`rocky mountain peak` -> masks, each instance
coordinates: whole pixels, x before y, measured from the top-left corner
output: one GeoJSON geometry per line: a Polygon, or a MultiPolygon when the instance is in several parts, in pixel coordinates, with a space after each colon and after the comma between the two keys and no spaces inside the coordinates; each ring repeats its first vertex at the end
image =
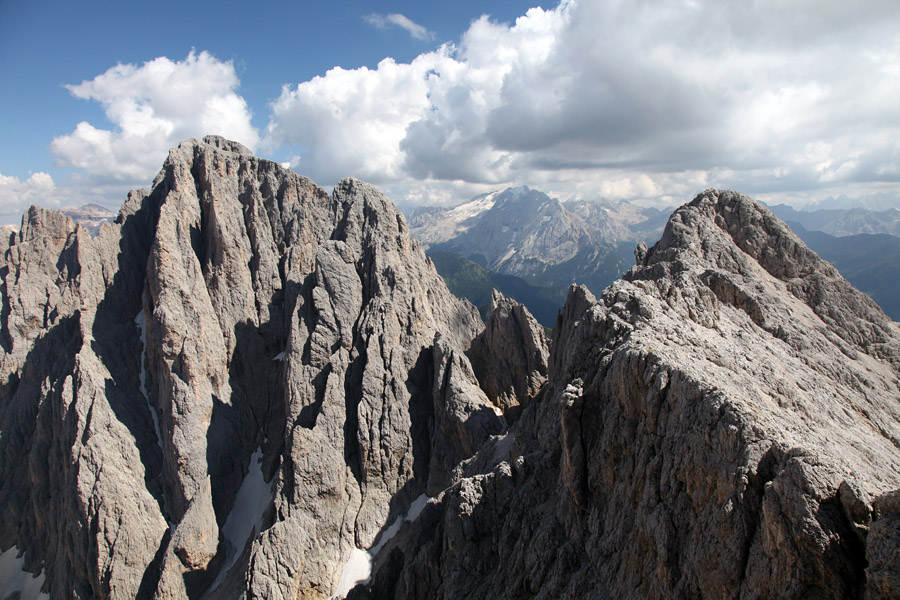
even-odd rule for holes
{"type": "Polygon", "coordinates": [[[549,343],[542,327],[525,307],[493,290],[491,312],[484,331],[475,338],[468,353],[475,373],[482,388],[494,404],[501,408],[511,420],[524,408],[520,405],[537,396],[547,379],[549,351],[549,343]]]}
{"type": "MultiPolygon", "coordinates": [[[[721,245],[719,238],[722,234],[729,236],[739,249],[761,265],[773,276],[783,279],[795,277],[810,269],[810,265],[821,262],[786,225],[774,216],[769,209],[744,195],[729,191],[707,190],[692,201],[674,212],[653,252],[648,257],[649,263],[675,260],[681,252],[696,252],[701,256],[721,245]]],[[[722,256],[714,255],[708,258],[713,261],[725,260],[722,256]]]]}
{"type": "Polygon", "coordinates": [[[851,357],[856,350],[872,354],[896,365],[900,350],[896,345],[897,324],[891,321],[871,299],[854,288],[829,264],[818,257],[781,221],[765,206],[736,192],[708,190],[673,213],[659,242],[639,258],[639,265],[624,278],[631,280],[667,281],[675,277],[689,278],[710,289],[719,300],[741,308],[758,324],[788,342],[805,338],[789,305],[797,301],[805,305],[803,310],[812,310],[830,336],[837,336],[844,352],[851,357]],[[774,297],[784,301],[769,302],[774,297]]]}
{"type": "Polygon", "coordinates": [[[485,396],[459,398],[469,342],[484,327],[474,307],[452,297],[419,246],[410,240],[404,218],[375,187],[353,179],[342,180],[331,196],[311,182],[220,137],[184,141],[170,153],[150,191],[131,192],[114,223],[101,227],[95,237],[58,212],[33,207],[25,217],[21,231],[4,244],[0,417],[0,500],[5,509],[0,526],[2,549],[18,546],[30,571],[43,570],[52,597],[191,597],[247,594],[254,597],[328,597],[339,581],[342,563],[355,551],[371,547],[383,528],[431,484],[446,487],[453,465],[435,431],[471,432],[462,450],[499,430],[501,420],[485,396]],[[446,389],[434,384],[436,371],[446,373],[446,389]],[[443,362],[449,355],[462,367],[448,371],[443,362]]]}
{"type": "MultiPolygon", "coordinates": [[[[454,232],[454,237],[443,243],[431,243],[432,250],[457,252],[499,272],[515,275],[532,275],[544,273],[549,268],[571,260],[583,252],[598,254],[591,232],[579,216],[565,209],[560,202],[539,191],[526,188],[512,188],[491,196],[491,205],[466,221],[466,226],[454,232]]],[[[416,233],[433,238],[431,234],[419,227],[416,233]]]]}
{"type": "MultiPolygon", "coordinates": [[[[223,151],[245,156],[252,157],[253,153],[248,148],[237,142],[229,140],[221,136],[215,135],[207,135],[202,139],[202,143],[216,148],[223,151]]],[[[196,145],[196,140],[192,140],[186,143],[196,145]]]]}
{"type": "Polygon", "coordinates": [[[900,570],[890,564],[900,515],[893,507],[900,482],[900,370],[895,363],[900,332],[758,203],[733,192],[708,191],[673,214],[660,241],[653,249],[639,251],[637,266],[597,297],[582,287],[572,287],[554,330],[547,380],[504,436],[485,447],[471,463],[464,479],[432,506],[426,520],[401,533],[392,566],[377,576],[370,597],[414,598],[425,585],[435,596],[616,598],[637,597],[893,597],[900,588],[900,570]],[[461,562],[477,572],[460,575],[461,562]]]}

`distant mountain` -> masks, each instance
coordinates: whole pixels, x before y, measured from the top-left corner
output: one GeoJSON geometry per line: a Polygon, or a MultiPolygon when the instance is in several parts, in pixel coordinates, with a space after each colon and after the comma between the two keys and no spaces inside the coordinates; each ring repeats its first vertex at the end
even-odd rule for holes
{"type": "Polygon", "coordinates": [[[641,241],[656,241],[665,222],[666,213],[657,209],[646,209],[630,204],[575,202],[564,204],[537,190],[519,187],[474,197],[471,202],[452,208],[426,208],[415,211],[410,218],[411,233],[432,251],[451,252],[467,258],[492,271],[520,277],[538,287],[565,288],[572,283],[584,284],[597,294],[634,264],[634,246],[641,241]]]}
{"type": "Polygon", "coordinates": [[[900,237],[886,234],[861,234],[838,237],[819,231],[808,231],[800,223],[787,223],[807,245],[822,258],[834,265],[845,278],[855,287],[872,297],[893,320],[900,321],[900,237]]]}
{"type": "Polygon", "coordinates": [[[497,273],[455,253],[439,251],[428,252],[429,257],[453,294],[467,299],[477,306],[484,317],[490,314],[492,295],[494,289],[526,306],[538,321],[546,327],[553,328],[559,310],[566,298],[567,288],[561,287],[556,288],[535,286],[516,276],[497,273]]]}
{"type": "Polygon", "coordinates": [[[804,229],[811,231],[819,231],[838,237],[862,234],[889,234],[900,237],[900,210],[895,208],[879,211],[875,211],[862,208],[838,209],[822,209],[811,211],[798,210],[786,205],[775,205],[770,207],[773,213],[785,222],[801,224],[804,229]]]}
{"type": "Polygon", "coordinates": [[[861,196],[852,197],[842,194],[836,197],[832,196],[822,199],[812,201],[805,204],[802,210],[811,211],[825,209],[865,209],[873,211],[881,211],[900,206],[900,190],[878,192],[861,196]]]}
{"type": "Polygon", "coordinates": [[[60,208],[60,212],[70,217],[78,223],[84,225],[91,231],[92,235],[96,235],[103,223],[112,223],[117,215],[105,207],[95,204],[86,204],[76,207],[72,206],[60,208]]]}
{"type": "Polygon", "coordinates": [[[610,243],[628,243],[633,246],[642,241],[647,243],[654,242],[658,239],[672,211],[650,207],[644,207],[624,201],[616,203],[605,202],[574,201],[563,203],[564,207],[578,215],[599,235],[600,239],[610,243]]]}
{"type": "Polygon", "coordinates": [[[409,219],[409,224],[414,236],[421,242],[427,246],[448,241],[467,231],[472,225],[476,223],[481,215],[492,208],[500,191],[476,196],[470,201],[452,208],[438,207],[420,207],[414,210],[409,219]]]}

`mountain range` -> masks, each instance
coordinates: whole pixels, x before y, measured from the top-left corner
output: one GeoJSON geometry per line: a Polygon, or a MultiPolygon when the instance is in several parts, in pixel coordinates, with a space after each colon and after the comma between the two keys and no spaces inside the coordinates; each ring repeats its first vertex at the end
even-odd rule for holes
{"type": "MultiPolygon", "coordinates": [[[[570,284],[579,283],[598,293],[628,269],[634,260],[634,248],[637,243],[657,238],[665,223],[666,213],[657,209],[645,209],[629,203],[561,202],[537,190],[521,187],[482,195],[454,208],[421,207],[410,215],[410,228],[413,236],[424,244],[430,253],[444,253],[440,263],[446,270],[438,270],[451,282],[451,290],[479,304],[479,299],[489,295],[491,290],[476,286],[477,280],[460,283],[465,272],[475,273],[471,266],[462,271],[463,262],[447,260],[446,253],[452,253],[476,263],[491,272],[520,278],[529,285],[544,288],[539,297],[559,299],[558,308],[570,284]]],[[[532,293],[525,297],[516,296],[541,317],[541,322],[551,327],[554,317],[543,317],[548,313],[540,304],[532,301],[536,294],[532,293]]]]}
{"type": "Polygon", "coordinates": [[[812,231],[820,231],[836,237],[841,237],[862,234],[889,234],[895,236],[900,236],[900,209],[893,208],[877,211],[859,208],[836,209],[798,210],[786,205],[775,205],[770,207],[775,215],[786,222],[798,224],[804,229],[812,231]]]}
{"type": "MultiPolygon", "coordinates": [[[[658,239],[670,212],[627,202],[560,202],[541,192],[522,187],[482,195],[454,208],[422,207],[410,215],[411,234],[425,245],[452,292],[485,309],[493,286],[523,302],[545,326],[551,327],[570,283],[583,284],[597,295],[632,266],[634,248],[640,243],[652,244],[658,239]],[[546,306],[549,298],[556,306],[546,306]]],[[[900,320],[900,278],[890,276],[900,265],[900,210],[891,209],[878,212],[859,208],[802,211],[778,204],[771,209],[797,232],[809,247],[836,266],[851,283],[874,298],[893,319],[900,320]]]]}
{"type": "Polygon", "coordinates": [[[860,234],[841,236],[834,236],[818,231],[807,230],[797,222],[789,224],[806,244],[824,259],[830,262],[855,286],[873,298],[894,321],[900,320],[900,237],[887,234],[860,234]]]}
{"type": "MultiPolygon", "coordinates": [[[[549,337],[525,307],[496,291],[485,323],[471,303],[453,296],[394,205],[373,185],[346,178],[329,194],[310,181],[223,138],[212,136],[174,147],[150,189],[131,192],[114,220],[95,232],[59,212],[32,206],[18,231],[0,241],[0,507],[0,570],[6,596],[63,598],[577,598],[897,598],[900,581],[900,328],[761,204],[733,191],[707,190],[671,214],[656,244],[639,244],[627,271],[598,295],[572,284],[549,337]]],[[[553,228],[544,238],[525,235],[530,215],[516,215],[504,212],[527,252],[506,255],[497,239],[482,244],[486,264],[541,266],[540,244],[558,240],[563,262],[599,245],[588,227],[578,237],[553,228]]],[[[565,224],[577,212],[552,203],[539,219],[565,224]]]]}

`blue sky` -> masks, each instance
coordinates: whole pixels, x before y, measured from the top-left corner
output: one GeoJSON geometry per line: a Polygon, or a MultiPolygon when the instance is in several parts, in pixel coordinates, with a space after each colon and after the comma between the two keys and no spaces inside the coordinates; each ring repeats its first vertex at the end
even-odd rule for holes
{"type": "Polygon", "coordinates": [[[169,148],[185,137],[221,132],[250,146],[257,154],[283,162],[327,187],[348,174],[377,183],[399,204],[454,203],[490,189],[525,183],[563,198],[607,198],[659,203],[682,203],[706,187],[731,187],[767,200],[802,204],[839,196],[900,205],[900,2],[871,0],[856,2],[761,0],[757,2],[569,0],[533,9],[534,2],[259,2],[38,2],[0,1],[0,220],[14,223],[29,203],[57,206],[97,202],[116,209],[131,187],[149,187],[169,148]]]}

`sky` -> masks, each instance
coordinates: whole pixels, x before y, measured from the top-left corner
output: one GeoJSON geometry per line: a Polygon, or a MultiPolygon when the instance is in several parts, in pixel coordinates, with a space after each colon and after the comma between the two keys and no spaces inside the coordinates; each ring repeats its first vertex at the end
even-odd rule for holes
{"type": "Polygon", "coordinates": [[[0,0],[0,223],[16,223],[30,203],[54,207],[98,203],[116,211],[130,188],[149,187],[171,148],[186,139],[216,133],[241,142],[260,156],[281,162],[327,188],[350,175],[377,184],[400,206],[457,204],[477,194],[523,184],[563,199],[629,200],[658,205],[681,204],[708,187],[732,188],[771,203],[813,206],[859,203],[878,208],[900,205],[900,3],[895,0],[737,0],[733,1],[565,0],[544,4],[515,0],[491,2],[263,1],[251,4],[231,0],[139,3],[132,0],[0,0]]]}

